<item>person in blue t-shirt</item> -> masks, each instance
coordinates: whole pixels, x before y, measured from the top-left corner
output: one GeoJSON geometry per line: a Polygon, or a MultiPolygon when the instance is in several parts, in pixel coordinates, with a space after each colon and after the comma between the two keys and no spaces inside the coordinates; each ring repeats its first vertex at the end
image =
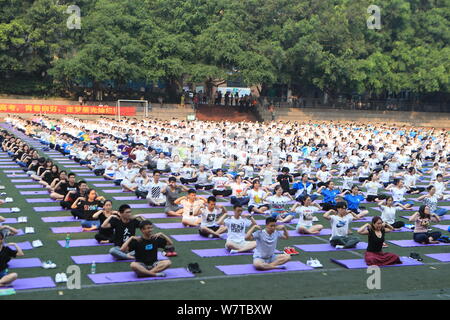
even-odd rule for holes
{"type": "Polygon", "coordinates": [[[317,195],[313,194],[312,195],[312,191],[315,187],[314,183],[310,182],[308,174],[304,173],[305,174],[302,174],[301,180],[293,184],[292,189],[293,190],[295,190],[295,196],[294,196],[297,201],[299,201],[307,196],[311,197],[312,201],[315,201],[318,197],[317,195]]]}
{"type": "Polygon", "coordinates": [[[343,193],[348,193],[344,196],[344,200],[346,201],[348,206],[348,210],[349,210],[362,217],[368,214],[368,210],[364,207],[359,206],[361,202],[365,200],[365,198],[362,194],[357,185],[353,185],[349,194],[348,190],[343,193]]]}
{"type": "Polygon", "coordinates": [[[324,198],[323,197],[323,202],[319,205],[321,205],[323,210],[326,211],[332,210],[330,209],[336,210],[336,197],[342,197],[346,194],[344,193],[340,193],[340,189],[334,188],[334,182],[332,181],[328,181],[325,186],[320,187],[317,191],[317,194],[321,194],[324,198]]]}

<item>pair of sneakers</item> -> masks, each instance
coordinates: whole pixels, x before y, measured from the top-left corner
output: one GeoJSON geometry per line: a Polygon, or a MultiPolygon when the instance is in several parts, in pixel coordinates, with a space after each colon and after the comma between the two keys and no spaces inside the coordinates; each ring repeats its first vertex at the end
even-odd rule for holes
{"type": "Polygon", "coordinates": [[[49,260],[48,261],[44,261],[42,264],[42,267],[45,269],[52,269],[56,268],[56,264],[49,260]]]}
{"type": "Polygon", "coordinates": [[[194,273],[201,273],[201,271],[199,267],[198,263],[189,263],[187,268],[189,272],[194,273]]]}
{"type": "Polygon", "coordinates": [[[322,268],[323,266],[318,259],[316,259],[310,258],[311,259],[307,260],[307,263],[306,264],[311,267],[316,268],[322,268]]]}
{"type": "Polygon", "coordinates": [[[284,249],[284,253],[291,255],[298,255],[299,253],[295,248],[291,247],[285,247],[284,249]]]}
{"type": "Polygon", "coordinates": [[[64,273],[57,273],[55,277],[55,282],[58,283],[66,283],[68,280],[67,275],[64,273]]]}
{"type": "Polygon", "coordinates": [[[177,254],[174,248],[172,247],[170,248],[166,248],[163,253],[166,257],[172,257],[177,256],[177,254]]]}

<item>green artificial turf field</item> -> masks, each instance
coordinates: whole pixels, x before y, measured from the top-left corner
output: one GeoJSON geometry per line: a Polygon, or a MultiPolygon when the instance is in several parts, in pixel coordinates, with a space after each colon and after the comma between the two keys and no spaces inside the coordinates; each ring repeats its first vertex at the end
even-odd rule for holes
{"type": "MultiPolygon", "coordinates": [[[[213,248],[223,248],[225,240],[210,240],[212,241],[174,242],[178,256],[171,258],[173,268],[186,267],[189,262],[198,262],[203,272],[193,278],[158,280],[135,283],[96,285],[88,277],[90,270],[90,264],[80,266],[82,274],[81,289],[70,290],[63,284],[57,284],[57,288],[19,291],[14,295],[0,298],[5,299],[191,299],[199,300],[204,299],[314,299],[318,298],[335,299],[414,299],[418,298],[445,299],[450,298],[450,289],[447,281],[450,277],[450,265],[425,256],[428,253],[444,253],[450,251],[450,246],[444,246],[413,248],[402,248],[392,244],[385,250],[393,252],[401,256],[408,256],[413,251],[420,253],[424,260],[423,266],[381,268],[381,289],[368,290],[366,283],[368,276],[366,269],[350,270],[331,262],[329,258],[342,259],[363,258],[364,250],[358,250],[334,252],[302,252],[297,256],[292,256],[292,261],[300,261],[304,263],[310,257],[318,258],[325,267],[310,271],[290,272],[237,276],[225,276],[215,265],[240,264],[247,264],[252,262],[251,256],[239,256],[208,258],[201,258],[191,252],[191,249],[213,248]]],[[[6,218],[11,217],[28,216],[27,226],[35,227],[36,234],[11,237],[8,242],[19,242],[40,239],[45,246],[24,251],[26,258],[37,257],[43,261],[51,260],[57,264],[57,269],[25,268],[10,270],[18,273],[20,278],[47,276],[54,278],[56,273],[65,272],[67,267],[73,264],[70,256],[108,253],[109,246],[73,248],[64,248],[57,244],[57,240],[64,240],[66,234],[52,234],[49,227],[80,226],[78,222],[44,223],[40,217],[71,215],[69,211],[35,212],[32,207],[58,205],[58,203],[26,203],[25,198],[48,198],[48,195],[21,195],[18,191],[30,189],[17,189],[4,171],[9,169],[0,169],[0,183],[6,186],[7,196],[14,198],[14,203],[5,204],[1,207],[20,207],[22,212],[1,214],[6,218]]],[[[279,241],[278,250],[288,245],[328,243],[328,236],[295,237],[279,241]]],[[[105,264],[97,264],[97,273],[129,271],[129,262],[117,262],[105,264]]],[[[163,232],[169,235],[196,233],[197,229],[169,229],[161,230],[155,227],[155,232],[163,232]]],[[[412,232],[386,234],[386,240],[412,239],[412,232]]],[[[72,233],[71,240],[94,238],[94,233],[72,233]]],[[[161,208],[148,208],[146,209],[133,209],[134,214],[162,212],[161,208]]],[[[118,189],[117,194],[105,194],[100,190],[108,188],[94,188],[109,200],[114,196],[126,195],[118,189]]],[[[133,201],[113,201],[115,210],[123,203],[146,203],[142,199],[133,201]]],[[[178,222],[178,218],[153,219],[153,222],[178,222]]],[[[319,215],[319,222],[329,229],[329,222],[319,215]]],[[[370,215],[376,215],[376,211],[372,210],[373,204],[368,204],[370,215]]],[[[14,224],[13,227],[24,228],[26,224],[14,224]]],[[[353,222],[352,227],[361,226],[362,222],[353,222]]],[[[399,215],[409,215],[413,212],[403,212],[399,215]]],[[[443,202],[439,205],[450,205],[450,202],[443,202]]],[[[364,236],[360,236],[362,241],[367,241],[364,236]]],[[[450,224],[447,220],[440,224],[450,224]]],[[[449,232],[440,230],[444,235],[449,232]]]]}

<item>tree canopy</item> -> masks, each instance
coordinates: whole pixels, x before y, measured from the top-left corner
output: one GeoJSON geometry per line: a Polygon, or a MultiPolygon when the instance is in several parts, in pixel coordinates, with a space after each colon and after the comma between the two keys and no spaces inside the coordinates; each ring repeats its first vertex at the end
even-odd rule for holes
{"type": "Polygon", "coordinates": [[[69,17],[65,10],[73,3],[57,0],[0,0],[0,78],[13,77],[19,74],[45,74],[46,79],[50,79],[54,88],[69,90],[82,80],[97,84],[107,80],[121,85],[129,81],[167,81],[173,88],[180,89],[185,81],[203,82],[210,86],[218,80],[238,78],[248,85],[259,85],[266,87],[276,84],[317,88],[333,96],[342,92],[373,93],[409,91],[415,93],[449,92],[450,56],[450,5],[448,0],[379,0],[376,4],[381,8],[381,29],[369,29],[366,22],[369,16],[367,9],[373,2],[366,0],[333,0],[327,1],[305,0],[140,0],[84,0],[76,2],[81,10],[81,29],[67,29],[66,22],[69,17]]]}

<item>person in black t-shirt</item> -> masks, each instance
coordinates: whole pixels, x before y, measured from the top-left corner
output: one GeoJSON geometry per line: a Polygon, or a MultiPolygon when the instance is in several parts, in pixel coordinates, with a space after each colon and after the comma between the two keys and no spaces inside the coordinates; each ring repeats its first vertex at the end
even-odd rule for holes
{"type": "MultiPolygon", "coordinates": [[[[58,194],[52,196],[53,193],[50,195],[53,199],[61,195],[65,196],[61,200],[60,205],[64,208],[69,209],[73,202],[76,199],[75,196],[80,188],[79,189],[79,185],[80,184],[75,181],[75,174],[73,173],[69,173],[68,176],[68,180],[63,182],[62,181],[60,185],[55,186],[55,193],[57,193],[58,194]]],[[[84,189],[87,190],[87,185],[88,184],[84,183],[84,189]]],[[[80,183],[81,185],[81,180],[80,183]]]]}
{"type": "Polygon", "coordinates": [[[59,172],[59,177],[55,179],[54,179],[50,185],[50,198],[55,200],[59,200],[62,201],[64,198],[66,193],[67,193],[66,189],[67,185],[67,172],[63,170],[59,172]]]}
{"type": "Polygon", "coordinates": [[[385,241],[385,233],[393,231],[394,229],[392,226],[386,223],[378,216],[373,216],[371,224],[366,224],[359,228],[358,233],[362,235],[368,235],[368,246],[365,255],[365,261],[368,266],[374,265],[379,266],[383,266],[402,263],[398,255],[382,251],[383,245],[385,241]]]}
{"type": "Polygon", "coordinates": [[[68,209],[72,209],[71,212],[74,217],[78,217],[80,211],[76,208],[72,208],[72,205],[76,202],[80,200],[85,200],[87,196],[88,188],[87,182],[83,180],[78,183],[78,187],[76,191],[72,191],[67,194],[65,198],[61,203],[61,207],[68,209]]]}
{"type": "Polygon", "coordinates": [[[92,216],[103,207],[104,199],[103,197],[99,197],[94,189],[90,189],[87,193],[87,198],[78,198],[72,205],[72,209],[77,209],[77,216],[82,219],[81,224],[83,231],[90,231],[98,229],[100,225],[99,219],[92,216]]]}
{"type": "Polygon", "coordinates": [[[4,238],[3,233],[0,232],[0,287],[9,285],[18,278],[18,274],[14,273],[8,274],[8,262],[12,259],[10,258],[15,258],[19,256],[23,256],[24,254],[21,248],[15,243],[10,243],[5,246],[4,243],[4,238]],[[12,250],[9,246],[14,246],[17,250],[12,250]]]}
{"type": "Polygon", "coordinates": [[[153,225],[150,221],[146,220],[141,222],[139,227],[142,233],[141,237],[132,236],[121,246],[121,251],[125,253],[129,251],[134,251],[136,261],[130,264],[131,269],[135,272],[138,277],[164,277],[167,275],[162,272],[171,266],[171,260],[166,260],[158,261],[157,256],[158,248],[164,248],[168,246],[173,246],[173,243],[167,235],[160,233],[152,234],[153,229],[153,225]]]}
{"type": "Polygon", "coordinates": [[[289,175],[289,168],[285,167],[283,167],[280,175],[277,176],[277,182],[279,183],[283,190],[283,193],[287,192],[290,193],[291,195],[295,194],[295,189],[294,191],[293,189],[294,194],[291,194],[290,190],[290,183],[294,182],[293,181],[293,177],[290,173],[289,175]]]}
{"type": "Polygon", "coordinates": [[[125,253],[119,249],[122,247],[123,243],[127,241],[129,237],[134,236],[139,225],[142,220],[142,217],[132,217],[132,211],[129,205],[124,204],[119,207],[119,216],[113,215],[109,216],[103,223],[100,227],[105,229],[112,228],[114,233],[113,240],[115,247],[111,248],[109,252],[111,255],[117,259],[122,260],[134,259],[134,252],[125,253]]]}
{"type": "MultiPolygon", "coordinates": [[[[112,210],[112,201],[107,199],[104,203],[103,208],[95,213],[94,212],[93,218],[95,219],[99,219],[101,225],[105,222],[107,218],[113,215],[119,216],[118,212],[112,210]]],[[[95,235],[95,239],[100,243],[102,244],[107,243],[113,243],[114,232],[112,228],[102,228],[100,227],[97,234],[95,235]]]]}

